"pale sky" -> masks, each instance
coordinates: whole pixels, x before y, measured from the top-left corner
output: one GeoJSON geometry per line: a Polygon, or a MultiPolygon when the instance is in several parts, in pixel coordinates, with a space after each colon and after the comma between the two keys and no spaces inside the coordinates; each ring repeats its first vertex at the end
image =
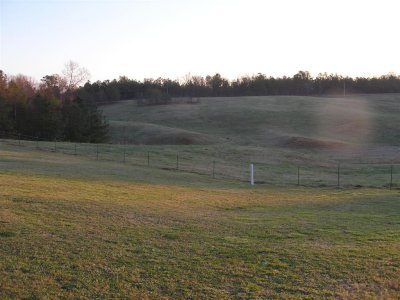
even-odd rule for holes
{"type": "Polygon", "coordinates": [[[282,0],[278,1],[258,0],[104,0],[100,1],[92,0],[0,0],[0,68],[8,74],[24,74],[39,79],[48,74],[60,73],[66,61],[72,60],[87,68],[91,74],[91,81],[117,78],[122,75],[137,79],[164,77],[176,79],[187,74],[206,76],[218,72],[226,78],[234,79],[242,75],[252,75],[260,72],[270,76],[291,76],[300,70],[309,70],[314,77],[320,72],[335,73],[352,76],[367,76],[382,75],[391,72],[400,74],[400,57],[399,22],[400,0],[337,0],[333,1],[315,0],[282,0]]]}

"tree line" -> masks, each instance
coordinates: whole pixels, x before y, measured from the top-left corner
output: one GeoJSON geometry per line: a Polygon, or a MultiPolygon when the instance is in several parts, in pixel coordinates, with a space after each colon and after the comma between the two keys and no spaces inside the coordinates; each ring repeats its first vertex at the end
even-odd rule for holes
{"type": "Polygon", "coordinates": [[[0,70],[0,130],[2,134],[16,134],[30,139],[59,140],[96,143],[107,141],[107,123],[99,111],[95,102],[79,97],[77,91],[80,83],[87,79],[87,71],[75,63],[71,62],[66,65],[63,75],[46,75],[39,84],[29,77],[22,75],[8,77],[4,72],[0,70]]]}
{"type": "Polygon", "coordinates": [[[204,77],[187,75],[182,80],[174,80],[161,78],[139,81],[123,76],[118,79],[92,82],[88,82],[78,89],[78,94],[81,98],[100,103],[104,103],[130,99],[150,99],[148,104],[160,104],[167,103],[171,97],[209,97],[232,96],[255,96],[278,95],[342,95],[345,89],[347,94],[354,93],[400,93],[400,76],[392,73],[378,77],[362,77],[352,78],[334,74],[320,73],[314,79],[308,71],[300,71],[291,77],[269,77],[261,73],[251,76],[244,76],[231,81],[218,74],[204,77]]]}
{"type": "Polygon", "coordinates": [[[204,77],[187,75],[179,80],[164,79],[162,78],[139,81],[123,76],[118,79],[92,82],[88,81],[89,75],[88,71],[72,61],[65,65],[62,75],[56,74],[44,76],[39,83],[24,75],[8,76],[0,69],[0,132],[24,135],[33,138],[49,140],[61,140],[81,142],[103,142],[107,140],[108,125],[98,108],[99,104],[111,103],[119,100],[138,99],[138,105],[153,105],[169,103],[172,97],[207,97],[240,96],[287,95],[342,95],[345,89],[347,94],[354,93],[400,93],[400,76],[393,73],[378,77],[367,78],[363,77],[352,78],[333,74],[321,73],[314,79],[308,71],[300,71],[291,77],[269,77],[261,73],[251,76],[244,76],[231,81],[218,74],[204,77]]]}

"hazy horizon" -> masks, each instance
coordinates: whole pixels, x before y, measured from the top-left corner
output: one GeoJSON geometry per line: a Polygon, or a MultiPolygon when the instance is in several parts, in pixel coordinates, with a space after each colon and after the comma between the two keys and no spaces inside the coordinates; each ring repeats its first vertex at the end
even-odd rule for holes
{"type": "Polygon", "coordinates": [[[188,74],[204,76],[218,73],[231,80],[241,76],[262,73],[272,77],[292,76],[300,70],[309,70],[314,77],[324,72],[353,77],[368,77],[385,75],[390,72],[400,73],[400,62],[397,58],[400,46],[396,39],[397,2],[393,1],[338,1],[327,3],[311,0],[301,2],[288,0],[279,2],[209,0],[203,1],[159,0],[123,1],[96,1],[84,0],[78,1],[0,0],[0,68],[9,74],[25,74],[38,80],[46,75],[61,72],[66,61],[74,60],[91,72],[91,81],[112,79],[124,76],[138,80],[160,77],[178,79],[188,74]]]}

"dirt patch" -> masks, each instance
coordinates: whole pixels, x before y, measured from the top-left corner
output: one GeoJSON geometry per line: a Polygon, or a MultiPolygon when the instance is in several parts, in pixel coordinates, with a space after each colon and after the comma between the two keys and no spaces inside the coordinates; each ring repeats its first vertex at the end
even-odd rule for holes
{"type": "Polygon", "coordinates": [[[13,223],[18,219],[18,216],[16,215],[8,209],[6,208],[1,208],[0,206],[0,224],[4,224],[13,223]]]}
{"type": "Polygon", "coordinates": [[[179,132],[174,132],[172,133],[155,135],[146,139],[145,144],[154,145],[200,145],[213,144],[217,141],[205,135],[193,133],[179,132]]]}
{"type": "Polygon", "coordinates": [[[309,138],[301,137],[291,137],[289,138],[283,142],[282,146],[291,148],[310,149],[314,150],[323,149],[341,149],[348,148],[348,145],[344,143],[332,141],[321,140],[309,138]]]}

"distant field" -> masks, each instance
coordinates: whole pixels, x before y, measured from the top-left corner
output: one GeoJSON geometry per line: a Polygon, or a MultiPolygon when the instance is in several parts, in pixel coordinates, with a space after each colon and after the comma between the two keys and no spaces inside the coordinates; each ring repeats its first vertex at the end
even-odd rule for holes
{"type": "MultiPolygon", "coordinates": [[[[400,146],[400,133],[398,129],[400,122],[400,94],[384,94],[380,95],[365,95],[349,96],[345,99],[329,97],[273,96],[251,97],[215,98],[200,98],[199,104],[184,104],[180,103],[160,106],[137,106],[135,101],[123,101],[117,104],[101,107],[110,123],[112,141],[140,144],[195,144],[228,143],[238,145],[265,146],[297,146],[291,142],[295,138],[306,138],[310,147],[316,146],[315,141],[325,141],[326,145],[369,146],[379,145],[392,146],[400,146]]],[[[303,147],[307,147],[307,143],[303,143],[303,147]]]]}
{"type": "Polygon", "coordinates": [[[203,98],[196,104],[177,103],[159,106],[137,106],[135,101],[123,101],[116,104],[101,107],[110,124],[110,138],[113,143],[139,144],[143,149],[165,154],[172,165],[177,152],[181,153],[183,166],[186,158],[198,162],[197,167],[202,173],[210,172],[211,164],[216,161],[221,173],[240,180],[248,180],[248,166],[251,161],[256,164],[256,180],[260,183],[285,184],[293,185],[298,182],[297,174],[300,167],[301,182],[306,185],[333,186],[337,181],[337,168],[340,163],[343,177],[343,186],[387,186],[390,175],[390,165],[394,164],[394,176],[397,182],[400,159],[399,147],[400,143],[400,94],[350,96],[346,98],[286,96],[213,98],[203,98]]]}
{"type": "Polygon", "coordinates": [[[358,190],[291,189],[287,190],[269,189],[250,190],[246,189],[194,188],[165,185],[151,185],[112,180],[49,176],[0,171],[0,299],[89,298],[184,299],[190,298],[219,299],[237,298],[254,299],[277,298],[303,299],[340,298],[374,299],[398,299],[400,295],[400,204],[398,191],[366,189],[358,190]]]}
{"type": "Polygon", "coordinates": [[[249,181],[249,163],[254,163],[256,186],[270,186],[341,187],[373,187],[400,188],[400,163],[387,161],[381,163],[380,150],[377,157],[371,151],[369,157],[363,156],[337,160],[330,151],[306,152],[275,148],[226,145],[141,145],[87,144],[15,140],[0,140],[0,169],[12,171],[34,172],[41,174],[79,175],[100,178],[112,175],[119,180],[131,180],[152,183],[163,183],[192,186],[196,185],[213,186],[230,181],[232,186],[247,186],[249,181]],[[365,160],[370,163],[361,163],[365,160]]]}

